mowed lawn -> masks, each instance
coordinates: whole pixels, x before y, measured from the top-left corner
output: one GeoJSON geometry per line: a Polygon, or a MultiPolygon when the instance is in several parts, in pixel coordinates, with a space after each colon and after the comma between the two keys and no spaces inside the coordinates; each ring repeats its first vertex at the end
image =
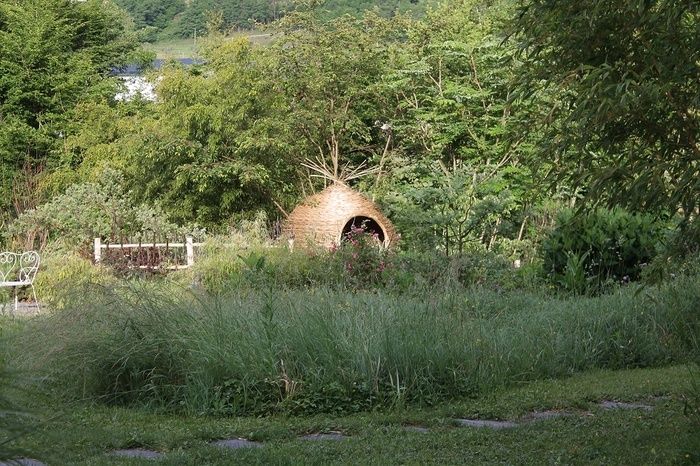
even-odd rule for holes
{"type": "Polygon", "coordinates": [[[64,405],[34,397],[26,397],[37,415],[34,428],[17,442],[26,455],[52,465],[162,464],[178,465],[231,464],[663,464],[700,464],[700,425],[690,412],[698,397],[693,398],[692,384],[697,382],[698,369],[687,365],[661,368],[587,372],[559,380],[537,381],[472,399],[428,408],[400,407],[384,411],[343,416],[324,415],[299,417],[189,417],[149,413],[139,410],[80,404],[64,405]],[[498,430],[460,426],[456,419],[512,420],[519,426],[498,430]],[[122,458],[109,455],[112,450],[138,447],[156,450],[165,455],[159,459],[122,458]],[[226,449],[211,445],[212,440],[242,438],[262,443],[260,448],[226,449]],[[338,433],[347,437],[340,440],[304,440],[302,436],[316,433],[338,433]],[[622,401],[639,405],[607,410],[600,405],[602,401],[622,401]],[[549,410],[567,415],[532,421],[533,413],[549,410]]]}

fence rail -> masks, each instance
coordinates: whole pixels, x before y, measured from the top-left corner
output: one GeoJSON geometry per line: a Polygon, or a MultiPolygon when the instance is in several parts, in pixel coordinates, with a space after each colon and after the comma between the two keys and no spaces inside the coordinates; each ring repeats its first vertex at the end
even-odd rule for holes
{"type": "Polygon", "coordinates": [[[178,270],[190,267],[194,264],[195,258],[194,249],[204,244],[200,242],[194,242],[192,236],[186,236],[184,242],[156,242],[155,237],[153,242],[104,243],[101,238],[94,238],[94,264],[109,262],[115,260],[115,256],[109,253],[113,250],[118,250],[122,252],[116,258],[125,268],[178,270]],[[184,255],[176,252],[183,249],[184,255]],[[182,258],[185,263],[176,263],[182,258]]]}

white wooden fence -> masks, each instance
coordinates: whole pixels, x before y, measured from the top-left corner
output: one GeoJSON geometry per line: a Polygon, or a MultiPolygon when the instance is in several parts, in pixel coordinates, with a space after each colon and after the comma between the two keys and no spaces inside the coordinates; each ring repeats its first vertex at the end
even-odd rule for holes
{"type": "Polygon", "coordinates": [[[103,262],[104,256],[108,254],[110,250],[120,250],[122,258],[126,257],[130,258],[137,257],[136,263],[128,265],[129,268],[152,269],[163,269],[174,270],[183,269],[193,266],[195,259],[195,255],[194,251],[195,247],[200,247],[204,244],[200,242],[194,242],[192,236],[187,235],[184,242],[154,242],[146,243],[142,242],[120,243],[103,243],[101,238],[94,238],[94,263],[98,264],[103,262]],[[168,253],[172,250],[184,249],[185,264],[171,264],[163,265],[162,258],[168,259],[168,253]],[[148,263],[142,264],[139,259],[146,256],[148,263]],[[160,253],[162,249],[166,252],[164,254],[160,253]],[[158,254],[151,254],[155,252],[158,254]]]}

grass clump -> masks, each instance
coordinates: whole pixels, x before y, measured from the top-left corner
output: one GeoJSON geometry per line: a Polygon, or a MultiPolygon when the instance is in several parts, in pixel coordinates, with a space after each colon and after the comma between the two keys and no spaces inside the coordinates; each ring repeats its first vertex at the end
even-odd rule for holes
{"type": "Polygon", "coordinates": [[[82,291],[63,312],[37,319],[26,329],[25,338],[37,341],[25,363],[47,378],[47,385],[63,397],[90,397],[111,403],[149,406],[188,413],[231,414],[350,412],[409,404],[430,405],[442,400],[470,396],[526,381],[560,377],[588,369],[645,367],[689,360],[699,328],[700,282],[691,276],[658,288],[623,290],[613,295],[565,300],[520,293],[501,293],[480,289],[420,296],[377,293],[350,293],[327,289],[299,290],[242,288],[236,294],[213,296],[169,286],[165,283],[95,288],[82,291]]]}
{"type": "Polygon", "coordinates": [[[21,401],[26,394],[22,387],[20,375],[8,368],[8,354],[4,350],[7,345],[7,332],[17,326],[11,321],[0,314],[0,461],[13,459],[21,456],[25,451],[15,445],[14,441],[25,435],[34,427],[35,421],[21,401]]]}

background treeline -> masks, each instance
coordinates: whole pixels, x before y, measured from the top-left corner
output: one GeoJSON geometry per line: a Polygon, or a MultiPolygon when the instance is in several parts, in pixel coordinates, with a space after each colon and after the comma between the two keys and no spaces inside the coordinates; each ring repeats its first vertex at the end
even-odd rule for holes
{"type": "MultiPolygon", "coordinates": [[[[272,42],[259,46],[244,38],[231,39],[214,27],[200,47],[205,63],[188,68],[173,63],[154,73],[158,101],[115,101],[119,82],[109,71],[140,58],[137,36],[124,11],[99,1],[37,0],[0,0],[0,167],[2,179],[2,241],[24,248],[59,244],[71,248],[85,248],[95,236],[118,238],[189,231],[224,233],[252,218],[283,219],[303,196],[324,186],[303,164],[310,160],[374,167],[374,175],[354,181],[352,185],[381,204],[402,234],[402,252],[453,257],[481,254],[497,257],[496,265],[518,261],[534,274],[547,274],[554,285],[578,292],[641,277],[643,267],[664,252],[681,256],[698,250],[700,96],[697,52],[700,48],[700,5],[686,1],[607,2],[588,0],[574,7],[533,2],[454,0],[427,11],[423,18],[375,13],[324,20],[314,8],[291,10],[275,23],[272,42]]],[[[415,266],[429,270],[430,261],[415,266]]]]}
{"type": "Polygon", "coordinates": [[[329,19],[347,14],[358,16],[367,10],[375,9],[383,16],[390,16],[408,11],[412,11],[418,14],[424,11],[427,0],[391,0],[387,1],[367,0],[336,0],[309,2],[295,2],[291,0],[194,0],[190,1],[178,0],[115,0],[116,4],[123,8],[131,17],[137,30],[141,32],[143,38],[150,41],[160,39],[178,37],[193,37],[197,32],[201,35],[206,31],[209,18],[212,14],[220,14],[222,19],[220,26],[224,31],[232,28],[243,29],[250,29],[260,25],[268,24],[279,19],[287,12],[299,7],[318,5],[314,9],[320,18],[329,19]]]}

